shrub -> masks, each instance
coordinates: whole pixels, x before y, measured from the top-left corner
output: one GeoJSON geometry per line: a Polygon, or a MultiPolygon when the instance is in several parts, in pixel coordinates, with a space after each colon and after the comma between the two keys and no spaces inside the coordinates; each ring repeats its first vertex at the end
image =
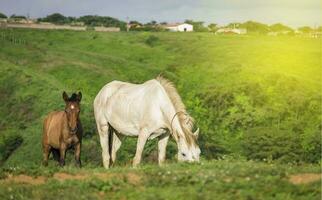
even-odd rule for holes
{"type": "Polygon", "coordinates": [[[242,145],[243,152],[245,156],[249,159],[260,160],[277,160],[283,162],[298,162],[303,161],[303,149],[301,145],[300,137],[297,135],[285,130],[280,130],[276,128],[259,127],[248,130],[243,140],[242,145]]]}
{"type": "Polygon", "coordinates": [[[156,46],[156,45],[159,40],[159,38],[153,35],[150,35],[145,41],[146,44],[151,47],[156,46]]]}
{"type": "Polygon", "coordinates": [[[8,133],[1,134],[0,137],[0,164],[1,164],[10,156],[12,152],[20,146],[23,141],[23,140],[22,136],[17,133],[11,132],[6,132],[8,133]]]}

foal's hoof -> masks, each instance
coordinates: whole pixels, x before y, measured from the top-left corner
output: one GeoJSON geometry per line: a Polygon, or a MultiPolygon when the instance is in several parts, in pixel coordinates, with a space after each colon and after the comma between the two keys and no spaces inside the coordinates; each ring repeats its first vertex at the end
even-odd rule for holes
{"type": "Polygon", "coordinates": [[[60,161],[59,163],[60,167],[63,167],[65,165],[65,161],[60,161]]]}

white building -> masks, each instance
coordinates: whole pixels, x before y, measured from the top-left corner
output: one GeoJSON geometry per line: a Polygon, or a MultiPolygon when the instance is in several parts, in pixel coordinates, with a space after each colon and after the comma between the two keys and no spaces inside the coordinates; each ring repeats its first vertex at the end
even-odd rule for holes
{"type": "Polygon", "coordinates": [[[193,25],[185,23],[178,23],[174,24],[169,24],[165,25],[165,29],[167,29],[173,32],[189,32],[193,31],[193,25]]]}

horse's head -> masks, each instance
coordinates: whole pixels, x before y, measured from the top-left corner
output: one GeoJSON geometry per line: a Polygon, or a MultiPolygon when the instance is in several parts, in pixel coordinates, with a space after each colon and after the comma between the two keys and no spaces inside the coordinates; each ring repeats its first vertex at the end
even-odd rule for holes
{"type": "Polygon", "coordinates": [[[77,125],[79,117],[80,109],[80,102],[82,98],[82,94],[80,91],[78,94],[74,93],[69,98],[67,94],[64,90],[63,94],[63,98],[65,102],[65,112],[67,117],[68,125],[69,129],[71,133],[76,133],[77,129],[77,125]]]}
{"type": "Polygon", "coordinates": [[[200,153],[201,153],[197,140],[199,132],[199,127],[193,134],[190,130],[186,130],[187,133],[183,136],[179,136],[178,134],[178,160],[181,161],[195,162],[199,162],[200,153]]]}

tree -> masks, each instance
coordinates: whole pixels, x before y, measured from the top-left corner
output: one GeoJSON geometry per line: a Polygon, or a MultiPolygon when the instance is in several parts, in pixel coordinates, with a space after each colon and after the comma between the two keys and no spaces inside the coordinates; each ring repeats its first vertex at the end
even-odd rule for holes
{"type": "Polygon", "coordinates": [[[157,24],[158,23],[154,20],[152,20],[152,21],[145,24],[145,26],[156,26],[157,24]]]}
{"type": "Polygon", "coordinates": [[[118,27],[122,30],[126,30],[126,27],[127,23],[123,21],[121,21],[115,18],[107,16],[88,15],[87,15],[85,16],[81,16],[80,18],[76,19],[81,22],[84,22],[85,25],[92,26],[97,26],[114,27],[118,27]]]}
{"type": "Polygon", "coordinates": [[[280,23],[275,23],[277,24],[274,24],[269,27],[271,31],[276,32],[291,31],[293,31],[293,29],[280,23]]]}
{"type": "Polygon", "coordinates": [[[1,13],[0,14],[0,18],[7,18],[7,16],[5,14],[1,13]]]}
{"type": "Polygon", "coordinates": [[[319,26],[317,29],[317,31],[321,32],[322,30],[322,26],[319,26]]]}
{"type": "Polygon", "coordinates": [[[65,24],[67,22],[67,18],[63,15],[59,13],[56,13],[49,15],[44,18],[37,19],[39,20],[37,21],[48,22],[56,24],[65,24]]]}
{"type": "Polygon", "coordinates": [[[141,23],[137,21],[130,21],[129,24],[132,25],[142,26],[142,23],[141,23]]]}
{"type": "Polygon", "coordinates": [[[212,32],[216,32],[218,29],[217,24],[213,23],[212,23],[208,25],[208,29],[212,32]]]}
{"type": "Polygon", "coordinates": [[[298,30],[304,33],[309,33],[313,31],[313,29],[311,27],[307,26],[302,26],[304,27],[299,27],[298,30]]]}
{"type": "Polygon", "coordinates": [[[14,14],[10,16],[10,18],[15,19],[26,19],[26,17],[21,15],[16,15],[14,14]]]}
{"type": "Polygon", "coordinates": [[[207,27],[204,27],[204,22],[200,21],[186,20],[185,19],[185,23],[193,25],[193,28],[195,32],[204,32],[208,31],[207,27]]]}
{"type": "Polygon", "coordinates": [[[225,27],[230,28],[239,28],[241,24],[242,23],[233,22],[235,23],[230,23],[225,27]]]}
{"type": "Polygon", "coordinates": [[[262,34],[266,34],[269,30],[269,29],[268,25],[253,21],[248,21],[239,25],[240,28],[244,28],[247,29],[247,32],[250,32],[262,34]]]}

